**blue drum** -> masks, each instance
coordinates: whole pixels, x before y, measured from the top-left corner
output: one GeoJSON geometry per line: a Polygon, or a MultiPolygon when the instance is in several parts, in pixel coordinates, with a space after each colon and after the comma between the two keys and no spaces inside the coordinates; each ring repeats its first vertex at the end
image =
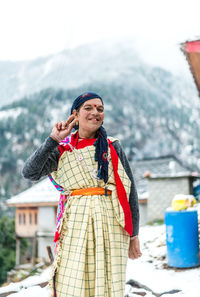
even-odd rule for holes
{"type": "Polygon", "coordinates": [[[172,267],[185,268],[197,266],[200,264],[199,251],[198,220],[198,214],[196,210],[187,210],[175,211],[168,208],[165,212],[166,237],[168,267],[169,266],[172,267]]]}

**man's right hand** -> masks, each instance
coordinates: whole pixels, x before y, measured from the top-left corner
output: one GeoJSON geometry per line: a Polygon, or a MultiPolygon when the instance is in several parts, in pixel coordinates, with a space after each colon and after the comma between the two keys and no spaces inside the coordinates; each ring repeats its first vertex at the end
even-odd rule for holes
{"type": "Polygon", "coordinates": [[[51,132],[50,137],[59,143],[64,139],[70,134],[72,129],[76,122],[75,116],[73,114],[66,120],[68,121],[62,122],[57,122],[54,126],[51,132]]]}

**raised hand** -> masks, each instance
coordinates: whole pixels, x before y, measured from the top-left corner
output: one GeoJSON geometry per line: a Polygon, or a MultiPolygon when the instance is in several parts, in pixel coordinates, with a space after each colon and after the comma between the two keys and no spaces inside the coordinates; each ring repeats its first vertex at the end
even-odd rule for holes
{"type": "Polygon", "coordinates": [[[60,142],[64,139],[70,134],[72,129],[76,122],[76,120],[74,114],[73,114],[66,120],[68,121],[57,122],[54,126],[51,132],[50,137],[59,143],[60,142]]]}

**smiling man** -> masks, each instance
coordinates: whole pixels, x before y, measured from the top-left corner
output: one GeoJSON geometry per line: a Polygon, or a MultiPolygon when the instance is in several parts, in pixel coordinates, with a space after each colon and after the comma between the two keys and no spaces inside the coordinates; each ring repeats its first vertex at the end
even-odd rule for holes
{"type": "Polygon", "coordinates": [[[64,297],[70,296],[77,297],[120,297],[124,296],[126,266],[128,258],[135,259],[141,256],[138,234],[139,224],[139,218],[138,199],[132,174],[126,157],[118,140],[107,136],[106,130],[102,126],[104,118],[104,106],[102,98],[98,94],[89,92],[81,95],[74,100],[71,110],[71,116],[64,122],[59,122],[55,124],[50,135],[37,151],[31,156],[24,166],[23,173],[24,177],[36,180],[45,175],[50,175],[57,188],[62,193],[58,207],[56,235],[55,233],[56,252],[51,283],[53,291],[51,296],[64,297]],[[73,127],[77,130],[71,134],[70,143],[61,143],[70,134],[73,127]]]}

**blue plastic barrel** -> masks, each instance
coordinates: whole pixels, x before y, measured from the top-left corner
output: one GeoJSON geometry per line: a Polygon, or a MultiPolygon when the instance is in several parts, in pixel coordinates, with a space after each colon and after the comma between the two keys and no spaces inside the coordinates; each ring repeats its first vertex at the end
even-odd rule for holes
{"type": "Polygon", "coordinates": [[[197,266],[200,264],[199,251],[198,223],[198,215],[196,210],[190,210],[174,211],[168,208],[165,212],[166,237],[168,267],[169,266],[171,267],[184,268],[197,266]]]}

